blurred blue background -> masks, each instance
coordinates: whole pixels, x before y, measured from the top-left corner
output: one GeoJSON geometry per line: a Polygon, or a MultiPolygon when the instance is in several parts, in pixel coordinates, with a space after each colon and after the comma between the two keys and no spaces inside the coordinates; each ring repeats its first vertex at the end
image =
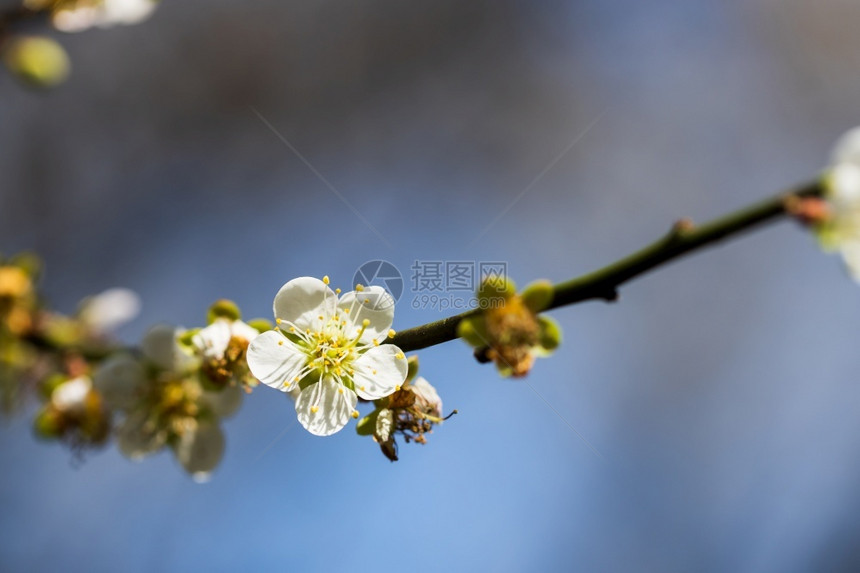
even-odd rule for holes
{"type": "MultiPolygon", "coordinates": [[[[491,2],[211,0],[164,3],[151,20],[139,26],[61,36],[75,67],[69,82],[51,93],[31,93],[0,76],[0,249],[36,249],[47,261],[43,289],[57,308],[71,312],[80,298],[111,286],[129,286],[144,298],[144,314],[121,333],[131,343],[157,321],[199,326],[211,301],[232,297],[249,316],[269,316],[275,290],[295,275],[326,275],[346,287],[361,262],[391,260],[408,280],[413,260],[505,261],[516,280],[569,278],[609,262],[658,237],[681,215],[703,221],[813,177],[825,164],[834,139],[860,121],[860,5],[850,0],[491,2]],[[382,234],[382,242],[252,111],[257,110],[382,234]]],[[[33,439],[27,414],[0,426],[0,570],[293,570],[598,571],[819,571],[860,569],[860,353],[860,289],[796,224],[780,224],[692,257],[623,287],[618,305],[593,302],[553,312],[566,334],[562,351],[538,363],[526,383],[500,379],[459,340],[419,352],[422,373],[460,414],[433,432],[426,446],[400,444],[401,461],[392,464],[350,428],[327,440],[303,432],[286,397],[260,387],[227,424],[228,452],[210,484],[193,484],[167,452],[135,464],[109,448],[74,468],[67,450],[33,439]],[[568,424],[600,452],[598,457],[568,424]]],[[[394,321],[399,330],[446,314],[411,308],[407,290],[394,321]]]]}

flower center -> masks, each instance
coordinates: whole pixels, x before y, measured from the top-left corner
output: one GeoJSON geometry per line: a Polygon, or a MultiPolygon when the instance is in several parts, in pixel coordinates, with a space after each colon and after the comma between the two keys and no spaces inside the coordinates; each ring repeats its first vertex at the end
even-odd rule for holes
{"type": "Polygon", "coordinates": [[[341,309],[329,317],[319,316],[321,326],[317,331],[309,330],[301,331],[291,324],[287,330],[298,337],[297,345],[306,356],[306,366],[295,382],[313,373],[311,384],[325,377],[330,377],[340,384],[353,389],[354,362],[361,353],[360,339],[371,322],[365,318],[360,327],[356,327],[353,321],[348,318],[348,312],[341,309]]]}

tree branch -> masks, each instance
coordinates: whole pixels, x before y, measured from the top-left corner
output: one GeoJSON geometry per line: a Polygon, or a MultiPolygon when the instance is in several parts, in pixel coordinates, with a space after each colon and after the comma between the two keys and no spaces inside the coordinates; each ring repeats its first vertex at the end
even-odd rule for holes
{"type": "MultiPolygon", "coordinates": [[[[613,301],[617,299],[617,287],[661,265],[695,250],[748,231],[764,223],[776,220],[788,214],[787,203],[793,198],[821,197],[823,191],[820,182],[815,181],[699,226],[688,220],[679,221],[666,236],[636,252],[611,264],[585,275],[554,285],[554,296],[547,310],[595,299],[613,301]]],[[[457,325],[465,318],[477,314],[480,310],[472,310],[454,316],[401,331],[386,342],[396,345],[405,352],[414,351],[458,338],[457,325]]]]}

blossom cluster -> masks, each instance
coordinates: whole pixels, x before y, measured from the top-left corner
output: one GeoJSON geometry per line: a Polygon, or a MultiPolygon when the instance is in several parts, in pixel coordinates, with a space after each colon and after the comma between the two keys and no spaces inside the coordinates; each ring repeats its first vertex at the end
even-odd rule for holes
{"type": "Polygon", "coordinates": [[[124,348],[111,336],[114,329],[136,315],[141,304],[132,291],[116,288],[82,301],[76,314],[67,316],[48,310],[35,288],[41,263],[29,254],[0,260],[0,387],[9,414],[28,394],[40,397],[41,403],[33,427],[40,438],[62,441],[79,453],[106,444],[112,436],[122,454],[137,461],[162,450],[170,450],[183,469],[197,480],[206,480],[222,459],[226,441],[220,421],[238,411],[244,397],[261,382],[284,392],[293,401],[297,419],[311,433],[323,437],[340,431],[350,420],[359,418],[359,402],[374,402],[373,417],[390,421],[391,432],[377,431],[373,435],[391,459],[396,459],[395,432],[407,436],[407,441],[425,442],[424,436],[441,418],[441,400],[426,380],[414,378],[417,359],[408,360],[400,349],[391,343],[394,303],[381,287],[359,285],[347,294],[328,288],[328,278],[301,277],[287,282],[276,295],[273,307],[276,322],[260,319],[243,322],[238,306],[224,299],[209,307],[207,326],[189,329],[163,324],[150,328],[138,348],[124,348]]]}

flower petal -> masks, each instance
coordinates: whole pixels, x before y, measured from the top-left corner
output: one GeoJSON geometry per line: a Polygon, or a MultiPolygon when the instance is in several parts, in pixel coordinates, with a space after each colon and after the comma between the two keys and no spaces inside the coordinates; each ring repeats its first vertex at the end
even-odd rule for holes
{"type": "Polygon", "coordinates": [[[310,329],[316,331],[334,314],[337,302],[337,295],[321,280],[311,277],[300,277],[290,281],[283,285],[276,295],[273,307],[275,318],[293,324],[301,330],[310,329]],[[323,322],[319,320],[319,316],[324,316],[323,322]]]}
{"type": "Polygon", "coordinates": [[[93,381],[96,389],[100,391],[108,405],[112,408],[127,410],[132,408],[145,390],[147,381],[144,367],[139,360],[128,354],[114,354],[104,362],[95,373],[93,381]]]}
{"type": "Polygon", "coordinates": [[[238,338],[243,339],[249,342],[255,338],[260,333],[257,329],[240,320],[236,320],[230,324],[231,338],[238,338]]]}
{"type": "Polygon", "coordinates": [[[129,414],[118,431],[117,438],[118,447],[123,454],[133,460],[138,460],[157,451],[166,443],[167,433],[164,429],[159,428],[147,408],[141,408],[129,414]]]}
{"type": "Polygon", "coordinates": [[[92,388],[92,382],[90,378],[86,376],[81,376],[62,383],[54,389],[51,395],[51,401],[54,406],[61,411],[74,412],[82,412],[85,407],[85,401],[92,388]]]}
{"type": "Polygon", "coordinates": [[[374,436],[379,443],[388,441],[394,428],[394,419],[392,411],[386,408],[379,411],[376,421],[374,436]]]}
{"type": "Polygon", "coordinates": [[[435,411],[431,412],[438,417],[442,417],[443,408],[442,401],[435,388],[424,378],[420,376],[410,382],[409,386],[417,397],[424,402],[427,408],[435,411]]]}
{"type": "Polygon", "coordinates": [[[222,358],[228,346],[231,336],[231,329],[229,321],[225,319],[217,319],[213,323],[197,332],[191,339],[192,344],[206,357],[218,359],[222,358]]]}
{"type": "Polygon", "coordinates": [[[307,359],[295,344],[278,331],[268,331],[256,337],[250,344],[247,353],[247,362],[252,374],[263,383],[267,385],[285,392],[298,385],[294,378],[300,376],[307,359]]]}
{"type": "Polygon", "coordinates": [[[232,416],[241,406],[244,395],[244,393],[239,386],[228,386],[222,389],[211,391],[206,391],[202,394],[201,398],[211,409],[216,416],[224,418],[232,416]]]}
{"type": "Polygon", "coordinates": [[[860,165],[860,127],[856,127],[845,133],[836,143],[832,156],[832,164],[847,163],[851,163],[860,165]]]}
{"type": "Polygon", "coordinates": [[[833,203],[837,216],[846,211],[856,210],[860,204],[860,163],[856,164],[852,163],[844,163],[836,165],[831,169],[827,187],[828,197],[833,203]]]}
{"type": "Polygon", "coordinates": [[[860,241],[854,240],[843,242],[839,247],[839,250],[848,272],[852,279],[856,282],[860,282],[860,241]]]}
{"type": "Polygon", "coordinates": [[[326,436],[336,433],[346,425],[355,410],[357,399],[356,393],[339,384],[333,378],[323,378],[318,382],[304,388],[298,398],[295,407],[299,421],[310,433],[320,436],[326,436]]]}
{"type": "Polygon", "coordinates": [[[176,457],[185,470],[198,482],[207,480],[211,472],[216,468],[222,457],[225,449],[225,438],[217,422],[198,422],[196,430],[183,433],[174,449],[176,457]]]}
{"type": "Polygon", "coordinates": [[[407,360],[399,348],[390,344],[385,344],[377,347],[371,347],[355,360],[353,366],[355,370],[354,379],[355,391],[362,398],[369,400],[375,400],[389,395],[396,390],[397,386],[402,385],[406,377],[408,369],[407,360]]]}
{"type": "Polygon", "coordinates": [[[197,365],[197,359],[184,351],[177,339],[185,330],[166,324],[160,324],[151,328],[144,337],[141,345],[144,356],[151,362],[164,370],[181,373],[194,369],[197,365]]]}
{"type": "Polygon", "coordinates": [[[79,311],[79,318],[95,331],[102,333],[110,332],[135,318],[139,313],[141,305],[139,296],[133,291],[123,288],[112,288],[83,301],[79,311]]]}
{"type": "Polygon", "coordinates": [[[354,328],[346,333],[349,337],[354,336],[361,327],[365,318],[370,322],[360,340],[369,344],[374,338],[381,342],[386,338],[393,322],[395,301],[384,288],[375,285],[367,287],[361,292],[351,291],[342,295],[338,303],[338,307],[347,312],[354,328]]]}

